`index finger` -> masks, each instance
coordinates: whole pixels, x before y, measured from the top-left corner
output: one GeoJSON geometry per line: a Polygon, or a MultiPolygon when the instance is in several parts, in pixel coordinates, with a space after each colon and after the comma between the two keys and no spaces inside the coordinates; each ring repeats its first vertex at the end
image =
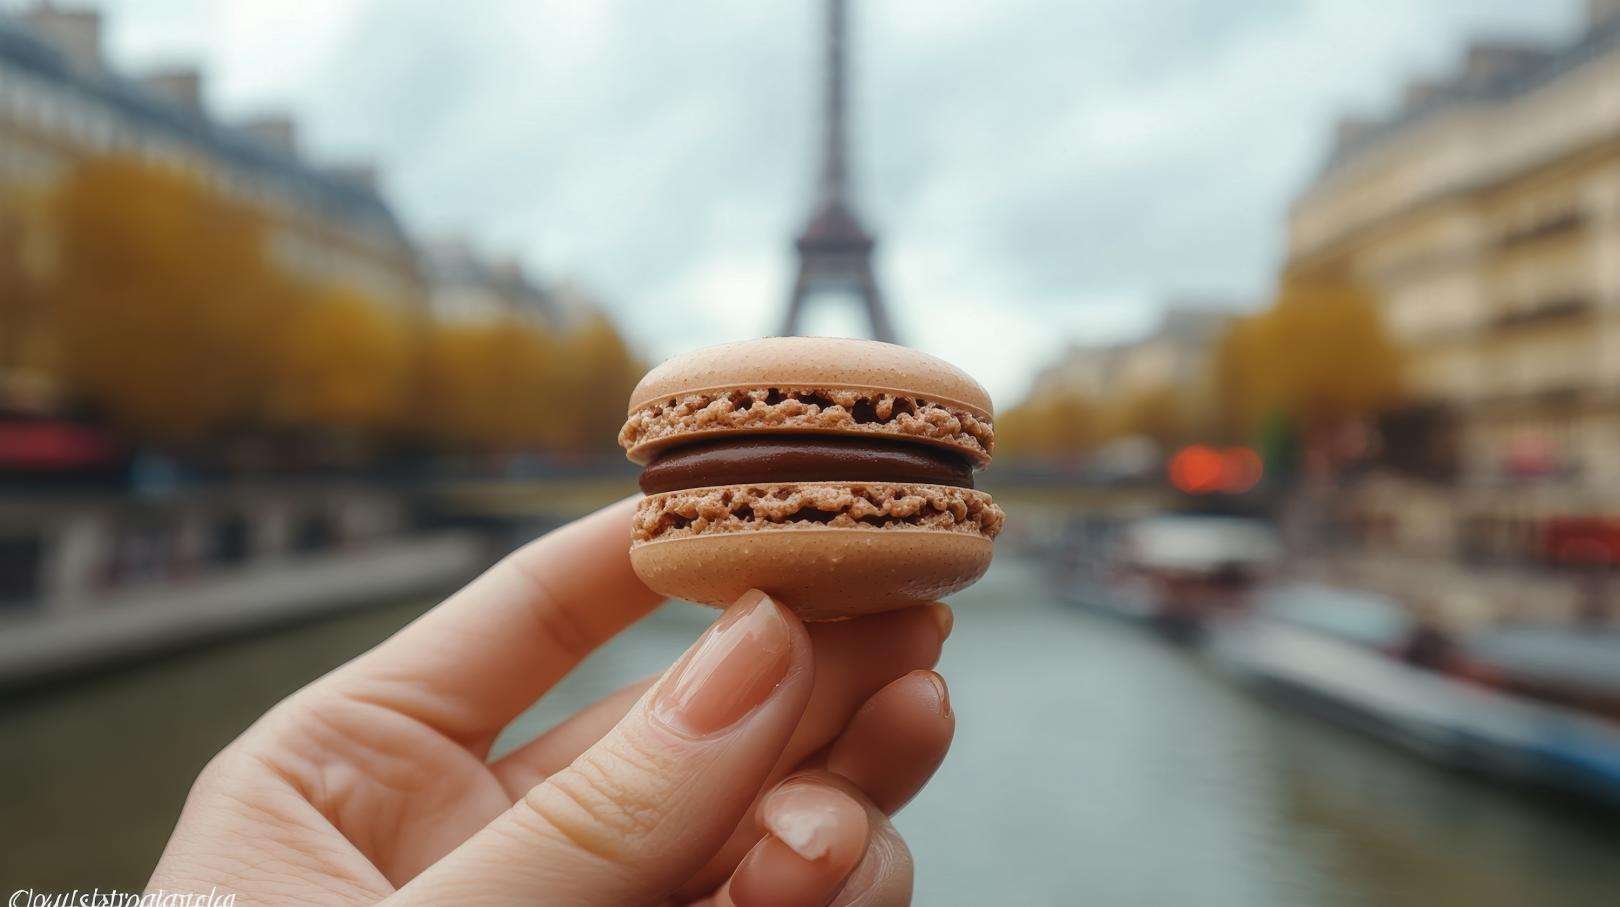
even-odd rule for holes
{"type": "Polygon", "coordinates": [[[444,602],[320,683],[333,691],[353,695],[413,717],[473,749],[487,748],[501,729],[596,648],[651,610],[662,600],[635,576],[628,557],[630,521],[636,501],[628,498],[552,532],[509,555],[444,602]]]}

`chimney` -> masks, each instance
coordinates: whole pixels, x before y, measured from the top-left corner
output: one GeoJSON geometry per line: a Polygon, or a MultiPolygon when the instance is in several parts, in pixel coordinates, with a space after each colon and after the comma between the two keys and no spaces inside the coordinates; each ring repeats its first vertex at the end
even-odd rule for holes
{"type": "Polygon", "coordinates": [[[203,110],[201,94],[202,84],[200,71],[194,67],[176,67],[152,72],[142,77],[139,82],[147,92],[186,109],[190,112],[201,114],[203,110]]]}
{"type": "Polygon", "coordinates": [[[1620,0],[1588,0],[1587,7],[1587,19],[1590,27],[1596,29],[1613,23],[1620,18],[1620,0]]]}
{"type": "MultiPolygon", "coordinates": [[[[1500,42],[1475,42],[1468,47],[1464,65],[1464,79],[1473,84],[1488,83],[1526,72],[1548,59],[1548,51],[1538,46],[1500,42]]],[[[1620,6],[1620,0],[1611,0],[1615,5],[1620,6]]]]}
{"type": "Polygon", "coordinates": [[[329,166],[326,172],[340,181],[376,193],[379,188],[379,171],[377,165],[371,162],[352,162],[329,166]]]}
{"type": "Polygon", "coordinates": [[[284,114],[266,114],[244,121],[241,126],[242,131],[259,143],[288,156],[297,156],[297,142],[296,125],[291,116],[284,114]]]}
{"type": "Polygon", "coordinates": [[[48,0],[43,1],[21,13],[21,21],[43,40],[65,56],[74,68],[87,73],[102,72],[101,35],[102,18],[98,11],[87,9],[63,9],[48,0]]]}

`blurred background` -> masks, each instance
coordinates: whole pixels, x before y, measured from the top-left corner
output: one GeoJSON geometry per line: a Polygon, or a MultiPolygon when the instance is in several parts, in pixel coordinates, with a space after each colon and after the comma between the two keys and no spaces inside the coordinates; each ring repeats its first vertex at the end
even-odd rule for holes
{"type": "MultiPolygon", "coordinates": [[[[959,621],[944,661],[960,723],[952,759],[898,822],[917,855],[919,904],[1611,904],[1620,902],[1620,59],[1620,0],[1014,0],[992,4],[856,0],[444,4],[377,0],[0,0],[0,889],[142,886],[202,763],[279,698],[381,639],[520,542],[635,489],[615,440],[630,387],[651,362],[695,346],[780,332],[887,337],[947,357],[983,381],[998,401],[996,465],[981,481],[1010,512],[995,568],[955,601],[959,621]]],[[[713,612],[674,602],[601,652],[507,733],[506,747],[685,649],[713,612]]]]}

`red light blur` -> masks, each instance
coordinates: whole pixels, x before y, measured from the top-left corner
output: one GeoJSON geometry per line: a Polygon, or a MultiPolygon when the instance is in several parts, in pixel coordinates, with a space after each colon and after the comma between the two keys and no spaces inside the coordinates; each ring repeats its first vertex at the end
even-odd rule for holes
{"type": "Polygon", "coordinates": [[[1169,475],[1171,483],[1176,489],[1189,494],[1208,494],[1219,490],[1223,469],[1223,459],[1221,454],[1212,448],[1202,445],[1194,445],[1181,450],[1172,459],[1169,465],[1169,475]]]}
{"type": "Polygon", "coordinates": [[[1240,494],[1252,490],[1260,481],[1263,475],[1263,461],[1257,452],[1249,448],[1240,447],[1227,450],[1222,456],[1223,465],[1222,490],[1232,494],[1240,494]]]}
{"type": "Polygon", "coordinates": [[[1263,462],[1256,452],[1248,448],[1233,448],[1222,451],[1205,445],[1193,445],[1179,451],[1170,461],[1168,471],[1171,485],[1183,493],[1198,495],[1218,493],[1240,494],[1253,489],[1263,477],[1263,462]]]}

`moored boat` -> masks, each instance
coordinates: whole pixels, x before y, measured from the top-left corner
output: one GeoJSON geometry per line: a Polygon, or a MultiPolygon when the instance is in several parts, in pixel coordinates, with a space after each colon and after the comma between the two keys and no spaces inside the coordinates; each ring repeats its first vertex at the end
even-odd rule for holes
{"type": "MultiPolygon", "coordinates": [[[[1620,807],[1620,723],[1605,715],[1553,699],[1532,697],[1524,680],[1531,664],[1551,675],[1560,651],[1583,651],[1605,678],[1620,658],[1620,650],[1610,640],[1593,641],[1573,632],[1543,628],[1532,645],[1522,640],[1510,644],[1486,634],[1469,642],[1450,642],[1419,622],[1395,601],[1363,592],[1309,584],[1277,587],[1260,596],[1252,612],[1215,623],[1207,643],[1216,662],[1248,682],[1332,719],[1446,764],[1574,794],[1620,807]]],[[[1573,681],[1569,661],[1562,671],[1564,690],[1573,681]]],[[[1583,669],[1576,674],[1583,685],[1591,674],[1583,669]]]]}
{"type": "Polygon", "coordinates": [[[1077,602],[1152,625],[1173,639],[1190,642],[1199,636],[1203,623],[1214,615],[1236,612],[1246,606],[1250,595],[1273,571],[1283,551],[1273,528],[1262,522],[1245,518],[1209,516],[1156,516],[1127,524],[1108,545],[1108,553],[1089,574],[1073,579],[1067,597],[1077,602]]]}

